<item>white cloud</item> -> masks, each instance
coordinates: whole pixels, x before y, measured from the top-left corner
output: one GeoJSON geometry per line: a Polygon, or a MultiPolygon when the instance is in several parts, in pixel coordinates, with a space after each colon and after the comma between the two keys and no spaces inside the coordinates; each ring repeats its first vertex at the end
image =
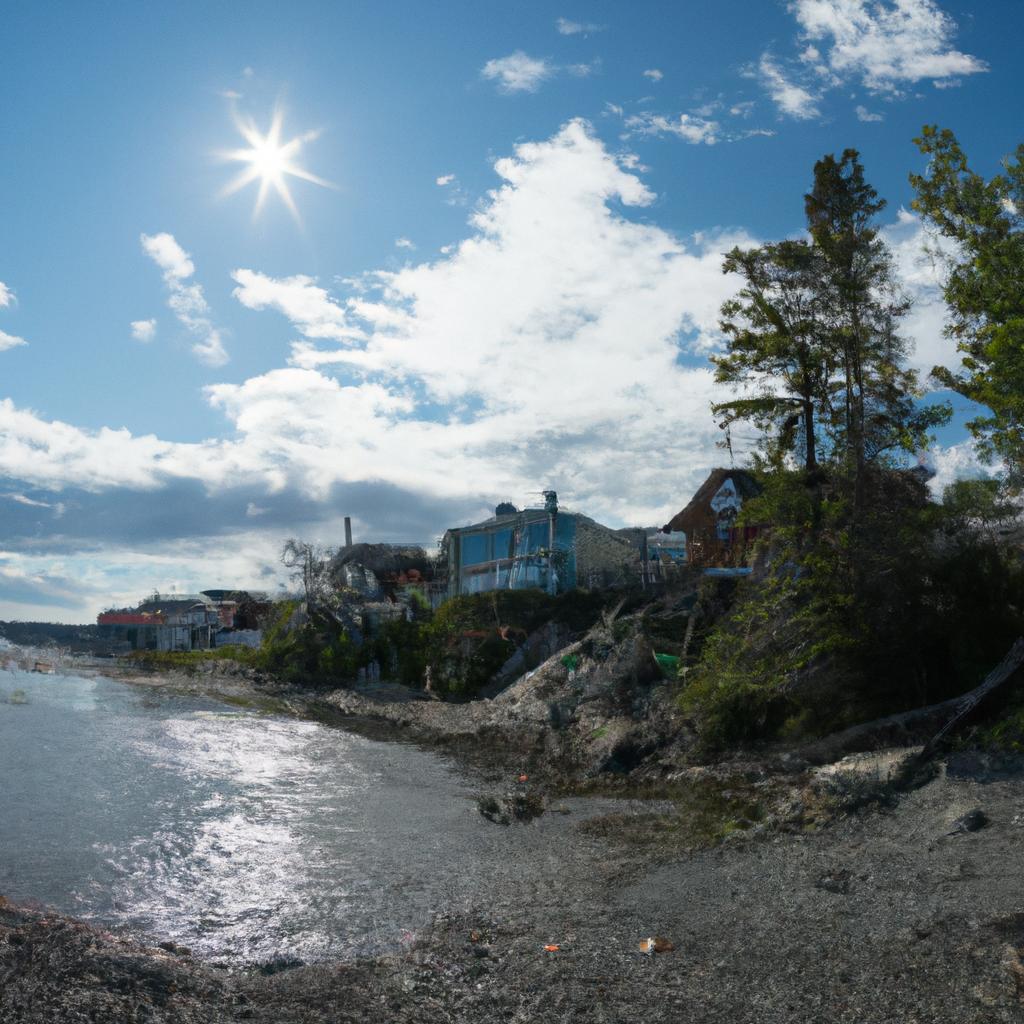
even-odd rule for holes
{"type": "Polygon", "coordinates": [[[672,134],[692,144],[714,145],[721,140],[721,125],[716,121],[684,113],[673,119],[660,115],[645,112],[627,118],[625,124],[634,134],[653,135],[672,134]]]}
{"type": "MultiPolygon", "coordinates": [[[[721,254],[733,246],[757,244],[747,233],[710,233],[685,240],[629,212],[642,211],[656,199],[644,182],[577,120],[546,140],[522,144],[494,165],[499,181],[472,215],[466,235],[449,253],[366,278],[366,289],[337,299],[308,276],[274,278],[253,270],[235,270],[236,298],[250,309],[283,312],[298,335],[290,364],[245,380],[209,386],[205,395],[229,425],[225,438],[186,444],[112,430],[88,431],[0,402],[0,474],[26,482],[22,486],[153,489],[181,481],[198,481],[216,495],[233,486],[247,487],[247,520],[258,520],[266,506],[259,494],[297,492],[324,503],[336,487],[375,482],[430,501],[453,500],[484,507],[497,495],[522,496],[554,485],[565,503],[613,523],[660,523],[681,507],[708,467],[720,459],[709,403],[720,395],[704,356],[722,343],[717,328],[721,302],[732,294],[736,282],[721,273],[721,254]]],[[[942,336],[941,271],[923,260],[924,230],[913,216],[903,213],[884,231],[918,307],[907,329],[918,338],[918,365],[946,362],[953,345],[942,336]]]]}
{"type": "Polygon", "coordinates": [[[961,365],[954,341],[944,335],[947,313],[942,291],[949,260],[955,253],[952,243],[928,230],[917,216],[902,208],[898,211],[896,221],[883,227],[880,234],[892,253],[897,274],[905,289],[913,300],[913,306],[903,325],[902,331],[916,345],[909,361],[921,374],[924,382],[934,366],[942,365],[955,370],[961,365]]]}
{"type": "Polygon", "coordinates": [[[25,339],[18,336],[12,335],[0,330],[0,352],[28,344],[25,339]]]}
{"type": "Polygon", "coordinates": [[[729,113],[733,116],[748,118],[752,113],[755,106],[755,101],[743,101],[732,105],[729,109],[729,113]]]}
{"type": "Polygon", "coordinates": [[[1004,466],[998,463],[984,463],[979,458],[972,441],[966,441],[950,446],[936,445],[927,452],[926,464],[935,471],[935,475],[928,481],[934,498],[940,499],[945,488],[956,481],[962,479],[992,478],[1000,474],[1004,466]]]}
{"type": "Polygon", "coordinates": [[[867,123],[880,122],[884,121],[884,115],[880,113],[870,111],[862,105],[858,105],[854,110],[859,121],[867,123]]]}
{"type": "Polygon", "coordinates": [[[191,349],[201,362],[213,367],[224,365],[229,358],[223,343],[222,333],[211,321],[209,308],[200,285],[188,282],[196,270],[191,258],[170,233],[163,232],[152,236],[141,234],[140,240],[144,250],[163,272],[164,281],[168,289],[168,306],[182,325],[197,339],[191,349]]]}
{"type": "Polygon", "coordinates": [[[702,353],[717,343],[718,307],[734,286],[720,271],[721,252],[749,237],[708,235],[686,243],[659,227],[629,219],[618,210],[648,206],[655,197],[582,123],[573,121],[547,141],[524,144],[494,166],[501,182],[472,215],[468,235],[447,255],[373,277],[379,287],[338,302],[308,277],[275,279],[251,270],[235,271],[236,297],[250,308],[283,311],[303,338],[293,347],[293,366],[206,389],[209,400],[230,424],[230,439],[183,445],[117,431],[85,431],[0,402],[0,473],[47,486],[154,488],[176,479],[198,480],[213,491],[243,483],[278,492],[287,487],[323,499],[335,485],[373,480],[439,499],[477,496],[482,507],[501,494],[524,495],[551,483],[569,503],[612,521],[656,523],[678,509],[706,467],[717,459],[712,443],[717,434],[707,408],[716,390],[702,353]]]}
{"type": "Polygon", "coordinates": [[[929,79],[940,81],[989,70],[985,62],[953,49],[952,42],[956,32],[956,23],[932,0],[793,0],[789,7],[803,30],[804,39],[825,45],[828,68],[837,76],[859,78],[868,89],[877,92],[898,92],[903,85],[929,79]]]}
{"type": "Polygon", "coordinates": [[[14,304],[15,297],[13,292],[4,282],[0,281],[0,309],[6,308],[14,304]]]}
{"type": "Polygon", "coordinates": [[[767,52],[761,57],[756,74],[781,112],[790,117],[800,120],[806,120],[821,116],[817,104],[819,97],[786,76],[779,64],[767,52]]]}
{"type": "Polygon", "coordinates": [[[499,90],[506,93],[523,92],[536,92],[544,81],[554,74],[555,68],[546,60],[531,57],[519,49],[506,57],[489,60],[481,70],[482,77],[497,82],[499,90]]]}
{"type": "Polygon", "coordinates": [[[155,338],[157,325],[156,318],[152,319],[133,321],[130,324],[132,337],[136,340],[143,343],[149,343],[155,338]]]}
{"type": "Polygon", "coordinates": [[[436,177],[436,185],[442,187],[448,186],[454,182],[457,177],[453,174],[447,174],[436,177]]]}
{"type": "Polygon", "coordinates": [[[568,36],[580,34],[586,34],[604,31],[607,26],[590,23],[583,23],[572,21],[563,17],[559,17],[556,22],[556,29],[560,34],[568,36]]]}
{"type": "Polygon", "coordinates": [[[195,268],[189,256],[182,248],[171,234],[164,232],[153,236],[141,235],[140,239],[144,250],[163,272],[167,281],[182,281],[192,276],[195,268]]]}
{"type": "Polygon", "coordinates": [[[50,508],[54,507],[49,503],[30,498],[23,494],[19,493],[8,493],[1,496],[18,504],[30,507],[50,508]]]}
{"type": "Polygon", "coordinates": [[[596,58],[588,63],[578,63],[566,65],[565,69],[570,74],[576,77],[583,78],[588,77],[601,69],[601,60],[596,58]]]}
{"type": "Polygon", "coordinates": [[[318,286],[313,278],[304,275],[275,279],[255,271],[242,268],[232,272],[232,277],[238,286],[232,293],[247,308],[255,310],[273,308],[284,314],[307,338],[328,339],[345,342],[364,338],[364,331],[352,324],[345,310],[331,299],[326,290],[318,286]]]}
{"type": "Polygon", "coordinates": [[[655,82],[661,81],[663,78],[663,72],[659,69],[647,69],[642,72],[643,76],[655,82]]]}
{"type": "Polygon", "coordinates": [[[400,237],[395,240],[395,245],[397,248],[409,250],[415,250],[416,246],[411,240],[405,237],[400,237]]]}

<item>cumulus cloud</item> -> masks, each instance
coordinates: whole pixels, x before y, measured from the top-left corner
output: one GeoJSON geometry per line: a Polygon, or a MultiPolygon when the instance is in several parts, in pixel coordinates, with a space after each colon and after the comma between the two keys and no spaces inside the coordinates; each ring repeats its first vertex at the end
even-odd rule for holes
{"type": "Polygon", "coordinates": [[[957,480],[965,479],[991,478],[999,475],[1003,467],[999,464],[981,462],[972,441],[965,441],[961,443],[948,446],[936,445],[927,454],[927,463],[934,471],[935,475],[928,482],[935,499],[941,498],[944,489],[957,480]]]}
{"type": "Polygon", "coordinates": [[[952,18],[940,9],[935,0],[796,0],[789,5],[807,40],[824,45],[824,58],[831,72],[840,78],[856,77],[872,92],[899,92],[903,86],[927,79],[939,81],[989,70],[984,61],[954,49],[952,43],[957,27],[952,18]]]}
{"type": "Polygon", "coordinates": [[[163,232],[152,236],[141,234],[140,239],[144,251],[162,271],[168,291],[168,306],[182,325],[196,338],[191,350],[201,362],[213,367],[224,365],[229,358],[223,343],[222,332],[211,322],[211,313],[201,286],[191,280],[196,269],[190,257],[170,233],[163,232]]]}
{"type": "Polygon", "coordinates": [[[397,248],[409,250],[414,250],[416,247],[414,243],[409,239],[403,236],[396,239],[394,244],[397,248]]]}
{"type": "Polygon", "coordinates": [[[11,349],[15,347],[27,345],[26,339],[5,332],[0,329],[0,352],[11,349]]]}
{"type": "Polygon", "coordinates": [[[275,279],[256,271],[243,268],[232,271],[232,277],[238,286],[233,292],[234,297],[244,306],[253,310],[274,309],[284,314],[306,337],[314,339],[328,339],[345,342],[363,339],[365,335],[362,329],[352,323],[349,316],[313,278],[303,275],[275,279]]]}
{"type": "Polygon", "coordinates": [[[642,72],[643,75],[652,81],[657,82],[663,80],[663,72],[659,69],[647,69],[642,72]]]}
{"type": "Polygon", "coordinates": [[[902,208],[898,211],[896,220],[882,228],[881,236],[893,255],[896,272],[905,289],[913,300],[913,305],[903,327],[903,333],[915,343],[910,360],[925,380],[936,364],[956,370],[961,362],[954,342],[945,335],[946,307],[942,292],[949,259],[955,255],[953,244],[927,228],[917,216],[902,208]]]}
{"type": "MultiPolygon", "coordinates": [[[[718,456],[709,404],[721,396],[705,356],[720,345],[718,310],[737,284],[721,273],[721,253],[757,241],[741,231],[681,238],[644,217],[655,197],[637,172],[608,150],[583,122],[573,121],[544,141],[524,143],[493,165],[498,181],[471,215],[465,235],[448,253],[375,274],[335,296],[309,276],[275,277],[253,269],[235,270],[235,296],[244,306],[285,316],[282,336],[295,338],[289,366],[206,388],[206,399],[225,419],[224,437],[186,444],[116,430],[85,430],[0,401],[0,475],[25,483],[4,489],[76,508],[64,520],[105,548],[96,558],[119,568],[139,591],[174,580],[182,590],[217,579],[248,586],[275,560],[277,545],[288,532],[336,543],[345,512],[371,525],[375,538],[429,540],[445,527],[484,515],[497,496],[524,502],[545,486],[557,488],[565,503],[613,524],[659,524],[681,507],[718,456]],[[184,571],[188,545],[169,540],[169,530],[194,541],[196,564],[184,571]],[[217,561],[209,557],[210,522],[218,528],[217,561]]],[[[885,232],[918,303],[911,332],[919,336],[918,364],[944,362],[953,347],[941,332],[940,269],[923,262],[926,240],[918,220],[903,212],[885,232]]],[[[12,500],[0,503],[0,533],[35,552],[39,509],[12,500]],[[2,521],[3,510],[23,518],[18,532],[2,521]]],[[[40,552],[24,571],[89,579],[99,588],[116,589],[113,577],[75,553],[74,571],[56,569],[40,552]]],[[[168,248],[170,268],[183,262],[168,248]]]]}
{"type": "Polygon", "coordinates": [[[453,174],[447,174],[436,177],[435,181],[436,185],[442,187],[448,186],[454,182],[457,177],[453,174]]]}
{"type": "Polygon", "coordinates": [[[505,93],[526,92],[536,92],[544,81],[552,76],[556,70],[547,59],[532,58],[520,49],[507,56],[489,60],[480,71],[483,78],[497,82],[499,90],[505,93]]]}
{"type": "Polygon", "coordinates": [[[149,343],[156,337],[157,320],[155,319],[131,321],[130,326],[132,337],[136,340],[143,343],[149,343]]]}
{"type": "MultiPolygon", "coordinates": [[[[733,286],[720,272],[720,253],[747,236],[702,236],[687,242],[620,211],[648,206],[655,198],[637,174],[623,167],[582,122],[571,122],[548,140],[524,144],[494,166],[500,182],[471,216],[468,235],[445,256],[374,276],[375,287],[338,299],[308,276],[274,278],[251,268],[234,271],[235,295],[246,307],[282,312],[298,335],[290,365],[238,383],[212,385],[206,395],[231,426],[229,438],[188,445],[109,430],[94,432],[47,421],[8,402],[0,404],[0,473],[45,486],[164,488],[175,480],[195,480],[210,490],[246,486],[280,494],[291,488],[322,498],[334,487],[372,479],[397,485],[423,496],[487,504],[495,494],[522,495],[554,482],[570,501],[613,520],[658,522],[677,505],[714,455],[708,405],[715,388],[702,352],[716,343],[718,306],[733,286]]],[[[183,277],[187,272],[179,253],[165,245],[165,263],[183,277]]]]}
{"type": "Polygon", "coordinates": [[[0,309],[6,308],[14,304],[15,297],[13,292],[4,282],[0,281],[0,309]]]}

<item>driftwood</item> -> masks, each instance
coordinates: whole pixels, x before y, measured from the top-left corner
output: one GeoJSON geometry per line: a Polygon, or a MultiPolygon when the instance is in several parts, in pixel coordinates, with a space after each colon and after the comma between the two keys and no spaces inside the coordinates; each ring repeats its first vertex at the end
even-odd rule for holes
{"type": "Polygon", "coordinates": [[[850,727],[816,741],[797,751],[798,755],[814,764],[830,763],[847,754],[867,749],[903,745],[927,734],[928,729],[938,729],[913,762],[920,763],[932,756],[943,739],[994,690],[1008,679],[1024,661],[1024,637],[1017,640],[1006,657],[975,690],[939,703],[914,709],[850,727]]]}
{"type": "Polygon", "coordinates": [[[1011,677],[1024,662],[1024,636],[1017,639],[1003,660],[985,679],[978,687],[957,699],[957,707],[955,713],[945,724],[925,745],[916,760],[921,763],[933,755],[947,735],[954,729],[984,700],[996,689],[1011,677]]]}

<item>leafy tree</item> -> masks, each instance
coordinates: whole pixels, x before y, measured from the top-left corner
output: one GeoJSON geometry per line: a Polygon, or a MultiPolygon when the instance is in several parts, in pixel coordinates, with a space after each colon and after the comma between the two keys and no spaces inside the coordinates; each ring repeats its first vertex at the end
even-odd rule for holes
{"type": "Polygon", "coordinates": [[[894,278],[891,258],[874,223],[885,204],[867,182],[856,150],[846,150],[839,159],[829,154],[815,164],[813,188],[804,198],[810,241],[786,241],[745,251],[735,248],[725,258],[723,270],[740,274],[744,283],[737,297],[724,304],[722,327],[728,338],[728,353],[714,358],[717,381],[733,384],[741,394],[712,408],[727,424],[737,419],[751,420],[766,433],[769,458],[797,450],[796,425],[801,424],[804,466],[811,474],[826,456],[842,480],[852,480],[855,510],[863,507],[867,487],[866,468],[894,451],[912,451],[927,444],[929,429],[950,416],[946,404],[917,409],[917,375],[904,366],[908,343],[899,333],[899,323],[911,307],[894,278]]]}
{"type": "Polygon", "coordinates": [[[987,180],[969,167],[966,156],[952,131],[928,125],[914,142],[929,161],[926,174],[909,176],[917,194],[912,206],[946,238],[956,243],[956,253],[950,257],[944,292],[951,318],[947,333],[957,340],[962,359],[962,370],[936,367],[932,374],[949,388],[988,408],[990,414],[978,416],[967,425],[987,458],[1004,458],[1011,482],[1019,488],[1024,482],[1024,143],[1004,163],[1004,172],[987,180]]]}
{"type": "Polygon", "coordinates": [[[827,399],[832,368],[830,351],[822,345],[820,325],[825,311],[821,307],[819,258],[812,246],[802,241],[786,241],[749,250],[735,248],[724,257],[723,272],[740,274],[745,282],[737,297],[723,304],[721,329],[729,337],[728,354],[712,358],[716,381],[755,390],[754,394],[715,404],[712,408],[726,426],[739,419],[750,419],[768,435],[774,429],[775,454],[786,455],[797,446],[796,427],[801,424],[804,465],[809,475],[817,469],[816,411],[827,399]]]}

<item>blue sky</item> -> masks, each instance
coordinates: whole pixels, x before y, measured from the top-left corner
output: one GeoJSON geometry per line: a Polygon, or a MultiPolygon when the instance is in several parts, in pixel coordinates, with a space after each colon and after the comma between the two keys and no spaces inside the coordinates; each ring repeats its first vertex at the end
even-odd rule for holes
{"type": "MultiPolygon", "coordinates": [[[[922,369],[956,358],[942,335],[936,272],[921,261],[922,227],[908,215],[908,172],[922,168],[912,138],[926,122],[954,128],[977,168],[989,174],[1020,140],[1022,4],[921,0],[736,0],[719,4],[243,3],[7,3],[4,13],[0,169],[0,617],[88,620],[102,607],[149,591],[279,583],[276,551],[289,533],[337,544],[345,513],[367,539],[428,540],[507,498],[525,504],[550,485],[569,503],[613,525],[664,523],[723,454],[716,449],[707,356],[717,346],[716,309],[733,285],[718,270],[725,248],[799,233],[812,165],[823,153],[858,147],[870,179],[891,204],[882,219],[917,307],[908,324],[922,369]],[[304,137],[294,162],[332,187],[286,176],[297,217],[272,189],[256,216],[257,183],[223,195],[244,164],[222,156],[245,146],[238,123],[266,132],[278,108],[284,141],[304,137]]],[[[960,430],[950,430],[933,458],[944,479],[978,470],[960,430]]]]}

